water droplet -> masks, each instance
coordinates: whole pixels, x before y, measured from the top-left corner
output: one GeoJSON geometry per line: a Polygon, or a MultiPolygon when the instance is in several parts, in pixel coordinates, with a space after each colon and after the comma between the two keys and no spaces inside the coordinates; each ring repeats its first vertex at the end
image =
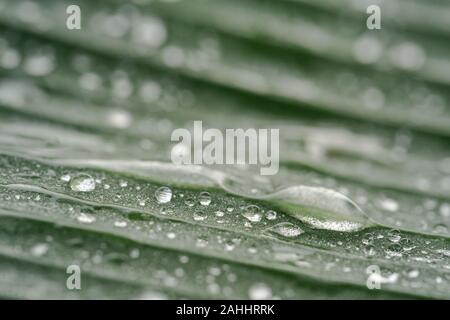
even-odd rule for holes
{"type": "Polygon", "coordinates": [[[180,256],[179,260],[180,260],[181,263],[185,264],[189,262],[189,257],[187,256],[180,256]]]}
{"type": "Polygon", "coordinates": [[[211,196],[209,192],[201,192],[198,199],[199,199],[199,203],[204,206],[208,206],[211,202],[211,196]]]}
{"type": "Polygon", "coordinates": [[[441,205],[440,210],[440,215],[443,217],[450,217],[450,204],[446,203],[445,203],[441,205]]]}
{"type": "Polygon", "coordinates": [[[402,253],[403,249],[401,245],[397,243],[396,243],[389,245],[386,251],[389,256],[400,257],[402,257],[402,253]]]}
{"type": "Polygon", "coordinates": [[[202,248],[206,247],[208,244],[208,240],[204,237],[199,237],[196,242],[196,246],[202,248]]]}
{"type": "Polygon", "coordinates": [[[398,45],[391,49],[389,56],[394,65],[402,69],[409,70],[417,70],[421,68],[425,63],[427,58],[424,50],[420,46],[415,43],[411,42],[406,42],[398,45]]]}
{"type": "Polygon", "coordinates": [[[119,183],[120,187],[122,188],[126,188],[128,186],[128,182],[123,180],[122,179],[119,183]]]}
{"type": "Polygon", "coordinates": [[[193,219],[196,221],[204,221],[207,217],[205,213],[201,211],[196,211],[193,216],[193,219]]]}
{"type": "Polygon", "coordinates": [[[269,200],[278,204],[287,213],[305,223],[310,224],[313,228],[347,232],[357,231],[373,225],[366,214],[351,200],[344,195],[336,191],[327,188],[298,185],[289,187],[281,190],[277,192],[260,197],[261,200],[269,200]]]}
{"type": "Polygon", "coordinates": [[[168,239],[175,239],[176,238],[176,234],[172,232],[168,232],[170,233],[166,233],[168,234],[166,235],[168,239]]]}
{"type": "Polygon", "coordinates": [[[393,242],[394,243],[398,243],[401,239],[401,235],[399,230],[393,229],[389,231],[388,236],[389,241],[393,242]]]}
{"type": "Polygon", "coordinates": [[[173,213],[173,209],[169,208],[166,208],[164,207],[160,209],[160,213],[163,215],[169,215],[173,213]]]}
{"type": "Polygon", "coordinates": [[[61,180],[65,182],[69,182],[71,180],[71,176],[67,174],[66,174],[62,176],[61,175],[61,180]]]}
{"type": "Polygon", "coordinates": [[[277,212],[273,211],[274,210],[270,210],[266,212],[266,219],[271,220],[275,220],[277,217],[277,212]]]}
{"type": "Polygon", "coordinates": [[[120,129],[125,129],[129,127],[131,125],[132,121],[132,117],[130,113],[126,111],[122,110],[114,110],[110,112],[109,112],[107,116],[107,121],[114,127],[120,129]]]}
{"type": "Polygon", "coordinates": [[[193,207],[195,204],[195,200],[192,198],[188,198],[185,200],[185,204],[190,207],[193,207]]]}
{"type": "Polygon", "coordinates": [[[210,274],[215,277],[219,276],[222,272],[220,268],[216,267],[210,267],[208,270],[209,274],[210,274]]]}
{"type": "Polygon", "coordinates": [[[32,255],[39,257],[45,255],[48,251],[48,244],[44,243],[39,243],[32,247],[31,251],[32,255]]]}
{"type": "Polygon", "coordinates": [[[284,237],[296,237],[305,232],[300,228],[291,223],[285,222],[287,223],[280,223],[274,226],[267,229],[267,231],[280,235],[284,237]]]}
{"type": "Polygon", "coordinates": [[[18,51],[12,48],[5,48],[3,54],[0,55],[0,64],[3,68],[8,69],[13,69],[17,67],[20,63],[21,57],[18,51]]]}
{"type": "Polygon", "coordinates": [[[373,244],[372,243],[374,239],[374,234],[370,233],[366,233],[362,238],[362,243],[365,245],[373,244]]]}
{"type": "Polygon", "coordinates": [[[95,222],[96,218],[93,216],[88,214],[82,213],[81,213],[77,216],[77,220],[82,223],[89,224],[95,222]]]}
{"type": "Polygon", "coordinates": [[[157,48],[161,46],[166,40],[167,36],[167,31],[164,22],[160,19],[156,17],[147,16],[144,18],[136,19],[133,21],[132,34],[132,41],[143,46],[153,48],[157,48]]]}
{"type": "Polygon", "coordinates": [[[43,50],[42,49],[27,58],[24,63],[24,70],[29,74],[33,76],[43,76],[47,75],[53,71],[55,67],[55,59],[53,54],[51,50],[47,49],[43,50]]]}
{"type": "Polygon", "coordinates": [[[376,250],[374,245],[370,244],[366,245],[365,244],[363,251],[364,249],[364,253],[368,256],[371,257],[375,255],[376,254],[376,250]]]}
{"type": "Polygon", "coordinates": [[[163,61],[167,66],[172,67],[178,67],[182,66],[185,62],[185,53],[181,48],[174,46],[168,46],[163,49],[162,53],[162,57],[163,61]]]}
{"type": "Polygon", "coordinates": [[[247,251],[252,254],[254,254],[258,252],[257,248],[253,246],[251,247],[249,247],[247,251]]]}
{"type": "Polygon", "coordinates": [[[166,300],[169,298],[165,294],[161,292],[149,291],[144,291],[138,298],[138,300],[166,300]]]}
{"type": "Polygon", "coordinates": [[[114,226],[119,228],[123,228],[127,226],[127,222],[122,220],[120,221],[116,221],[114,222],[114,226]]]}
{"type": "Polygon", "coordinates": [[[136,248],[134,250],[133,248],[130,252],[130,256],[132,259],[136,259],[139,258],[140,254],[140,250],[136,248]]]}
{"type": "Polygon", "coordinates": [[[144,82],[141,86],[139,90],[139,94],[142,100],[148,103],[154,102],[158,100],[160,98],[161,92],[161,86],[157,83],[150,81],[146,82],[144,82]]]}
{"type": "Polygon", "coordinates": [[[70,183],[70,187],[73,191],[78,192],[90,192],[94,190],[96,186],[95,181],[90,175],[86,174],[81,174],[71,179],[70,183]]]}
{"type": "Polygon", "coordinates": [[[395,212],[398,211],[399,207],[398,203],[394,200],[387,198],[386,198],[379,201],[378,202],[379,207],[383,210],[391,212],[395,212]]]}
{"type": "Polygon", "coordinates": [[[433,227],[433,232],[435,233],[439,233],[444,234],[448,233],[448,229],[447,225],[446,225],[442,223],[443,224],[438,224],[433,227]]]}
{"type": "Polygon", "coordinates": [[[233,251],[235,248],[235,243],[232,241],[227,241],[225,244],[225,251],[233,251]]]}
{"type": "Polygon", "coordinates": [[[272,298],[272,291],[270,287],[263,283],[259,283],[252,285],[249,289],[248,294],[250,299],[255,300],[267,300],[272,298]]]}
{"type": "Polygon", "coordinates": [[[223,217],[224,216],[224,212],[220,211],[216,211],[215,213],[216,217],[223,217]]]}
{"type": "Polygon", "coordinates": [[[166,187],[159,187],[155,192],[155,196],[158,202],[161,203],[167,203],[171,201],[172,197],[172,191],[170,188],[166,187]]]}
{"type": "Polygon", "coordinates": [[[359,62],[364,64],[368,64],[375,63],[380,57],[383,51],[383,47],[380,41],[376,37],[368,36],[364,35],[356,40],[353,46],[352,52],[355,59],[359,62]]]}
{"type": "Polygon", "coordinates": [[[416,269],[411,269],[413,270],[408,270],[407,273],[406,273],[409,278],[416,278],[420,275],[420,271],[416,269]]]}
{"type": "Polygon", "coordinates": [[[261,210],[258,206],[254,205],[250,205],[246,207],[244,213],[243,211],[242,215],[251,222],[260,222],[262,218],[261,210]]]}

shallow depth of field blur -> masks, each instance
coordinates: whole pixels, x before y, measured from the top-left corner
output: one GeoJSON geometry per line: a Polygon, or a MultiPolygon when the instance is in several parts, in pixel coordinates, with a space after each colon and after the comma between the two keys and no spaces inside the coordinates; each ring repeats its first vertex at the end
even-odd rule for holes
{"type": "Polygon", "coordinates": [[[419,298],[450,299],[450,2],[442,0],[133,0],[0,0],[0,298],[43,299],[396,299],[419,298]],[[178,128],[192,129],[193,121],[202,121],[205,129],[279,129],[279,173],[269,176],[260,175],[258,166],[216,165],[177,166],[171,162],[171,133],[178,128]],[[81,10],[81,30],[68,30],[66,7],[77,4],[81,10]],[[377,4],[381,10],[381,30],[368,30],[366,8],[377,4]],[[81,288],[74,287],[73,265],[79,272],[81,288]]]}

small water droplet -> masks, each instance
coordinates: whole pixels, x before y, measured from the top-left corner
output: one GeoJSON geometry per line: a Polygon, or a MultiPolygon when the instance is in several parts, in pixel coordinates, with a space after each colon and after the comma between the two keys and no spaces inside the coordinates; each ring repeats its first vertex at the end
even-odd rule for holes
{"type": "Polygon", "coordinates": [[[395,212],[398,211],[399,207],[398,203],[394,200],[392,199],[386,198],[379,201],[378,202],[379,207],[383,210],[391,212],[395,212]]]}
{"type": "Polygon", "coordinates": [[[80,174],[70,180],[70,187],[73,191],[78,192],[90,192],[94,190],[96,186],[95,181],[90,175],[86,174],[80,174]]]}
{"type": "Polygon", "coordinates": [[[366,233],[362,238],[362,240],[361,240],[364,245],[367,245],[372,244],[372,243],[374,239],[374,234],[370,233],[366,233]]]}
{"type": "Polygon", "coordinates": [[[180,256],[179,260],[180,260],[181,263],[185,264],[189,262],[189,257],[187,256],[180,256]]]}
{"type": "Polygon", "coordinates": [[[305,232],[300,228],[291,223],[285,222],[287,223],[280,223],[266,230],[273,233],[275,233],[284,237],[296,237],[305,232]]]}
{"type": "Polygon", "coordinates": [[[166,233],[168,234],[166,235],[168,239],[175,239],[176,238],[176,234],[172,232],[168,232],[170,233],[166,233]]]}
{"type": "Polygon", "coordinates": [[[376,250],[374,245],[370,244],[366,245],[365,245],[363,249],[365,254],[370,257],[374,256],[376,254],[376,250]]]}
{"type": "Polygon", "coordinates": [[[235,243],[232,241],[227,241],[225,244],[225,250],[228,251],[233,251],[235,248],[235,243]]]}
{"type": "Polygon", "coordinates": [[[93,216],[88,214],[82,213],[80,213],[77,217],[77,219],[79,222],[89,224],[95,222],[96,218],[93,216]]]}
{"type": "Polygon", "coordinates": [[[261,210],[258,206],[254,205],[249,205],[243,210],[245,210],[242,214],[245,218],[251,222],[260,222],[262,218],[261,210]]]}
{"type": "Polygon", "coordinates": [[[407,276],[410,278],[416,278],[420,275],[420,271],[416,269],[411,269],[413,270],[408,270],[407,272],[407,276]]]}
{"type": "Polygon", "coordinates": [[[396,243],[389,245],[386,251],[389,256],[398,257],[402,257],[402,253],[403,249],[401,245],[397,243],[396,243]]]}
{"type": "Polygon", "coordinates": [[[196,242],[196,246],[202,248],[206,247],[208,245],[208,241],[207,239],[203,237],[199,237],[196,242]]]}
{"type": "Polygon", "coordinates": [[[122,188],[126,188],[128,186],[128,182],[124,180],[121,180],[119,183],[120,187],[122,188]]]}
{"type": "Polygon", "coordinates": [[[166,208],[164,207],[160,209],[160,213],[163,215],[169,215],[173,213],[173,209],[169,208],[166,208]]]}
{"type": "Polygon", "coordinates": [[[48,251],[48,244],[44,243],[39,243],[32,247],[31,251],[32,255],[39,257],[45,255],[48,251]]]}
{"type": "Polygon", "coordinates": [[[198,199],[199,199],[199,203],[204,206],[208,206],[211,202],[211,196],[209,192],[201,192],[198,199]]]}
{"type": "Polygon", "coordinates": [[[188,198],[185,200],[185,204],[190,207],[193,207],[195,204],[195,200],[192,198],[188,198]]]}
{"type": "Polygon", "coordinates": [[[216,211],[215,213],[216,217],[223,217],[224,216],[224,212],[222,211],[216,211]]]}
{"type": "Polygon", "coordinates": [[[118,221],[120,220],[114,222],[114,226],[119,228],[123,228],[127,226],[127,222],[122,220],[118,221]]]}
{"type": "Polygon", "coordinates": [[[24,70],[29,74],[33,76],[43,76],[47,75],[53,71],[55,67],[55,59],[53,54],[51,50],[44,49],[46,50],[40,50],[36,53],[31,56],[27,57],[24,63],[24,70]]]}
{"type": "Polygon", "coordinates": [[[445,203],[441,205],[440,210],[440,215],[443,217],[450,217],[450,204],[446,203],[445,203]]]}
{"type": "Polygon", "coordinates": [[[140,250],[137,248],[135,248],[130,251],[130,256],[132,259],[136,259],[139,258],[140,254],[140,250]]]}
{"type": "Polygon", "coordinates": [[[439,233],[444,234],[448,233],[448,229],[447,225],[446,225],[442,223],[440,224],[436,224],[433,228],[433,232],[435,233],[439,233]]]}
{"type": "Polygon", "coordinates": [[[167,203],[171,201],[172,197],[172,191],[170,188],[166,187],[159,187],[155,192],[155,196],[158,202],[161,203],[167,203]]]}
{"type": "Polygon", "coordinates": [[[62,176],[61,175],[61,180],[65,182],[69,182],[71,180],[71,176],[67,174],[66,174],[62,176]]]}
{"type": "Polygon", "coordinates": [[[196,221],[204,221],[207,217],[205,213],[201,211],[196,211],[193,216],[193,219],[196,221]]]}
{"type": "Polygon", "coordinates": [[[252,285],[249,289],[248,294],[250,299],[255,300],[267,300],[272,298],[272,291],[270,287],[263,283],[259,283],[252,285]]]}
{"type": "Polygon", "coordinates": [[[273,211],[274,210],[270,210],[266,212],[266,219],[271,220],[275,220],[277,217],[277,212],[273,211]]]}
{"type": "Polygon", "coordinates": [[[389,241],[393,242],[394,243],[398,243],[401,239],[401,235],[399,230],[393,229],[389,231],[388,236],[389,241]]]}
{"type": "Polygon", "coordinates": [[[126,111],[122,110],[114,110],[110,112],[109,112],[107,116],[107,121],[114,127],[120,129],[125,129],[129,127],[132,123],[132,117],[130,113],[126,111]]]}

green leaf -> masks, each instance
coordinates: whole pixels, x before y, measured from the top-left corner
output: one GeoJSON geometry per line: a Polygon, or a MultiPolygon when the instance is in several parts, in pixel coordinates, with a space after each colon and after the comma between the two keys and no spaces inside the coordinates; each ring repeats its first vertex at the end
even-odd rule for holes
{"type": "Polygon", "coordinates": [[[365,30],[365,10],[346,1],[338,9],[333,1],[194,0],[173,2],[145,1],[39,1],[5,0],[0,5],[0,296],[5,298],[124,299],[197,298],[350,299],[450,298],[450,113],[448,39],[448,7],[438,1],[394,1],[404,13],[400,19],[393,19],[391,7],[385,7],[386,23],[378,34],[365,30]],[[201,120],[208,128],[280,128],[280,172],[273,176],[260,176],[258,168],[230,166],[176,166],[170,162],[170,135],[175,128],[191,128],[193,120],[201,120]],[[72,31],[65,29],[65,8],[74,2],[82,8],[83,29],[72,31]],[[66,286],[68,265],[81,266],[82,290],[69,290],[66,286]],[[368,267],[379,266],[381,290],[368,290],[368,267]],[[383,48],[375,61],[365,60],[368,43],[383,48]],[[410,64],[397,57],[402,48],[419,56],[410,64]],[[415,6],[438,15],[434,19],[418,20],[415,6]]]}

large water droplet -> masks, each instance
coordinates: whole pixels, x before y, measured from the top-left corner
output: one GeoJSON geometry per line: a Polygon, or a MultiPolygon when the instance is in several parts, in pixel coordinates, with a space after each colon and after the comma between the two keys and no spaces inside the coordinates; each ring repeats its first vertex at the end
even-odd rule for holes
{"type": "Polygon", "coordinates": [[[292,186],[271,194],[266,195],[259,198],[275,203],[283,209],[287,213],[303,222],[308,224],[315,228],[347,232],[356,231],[374,225],[363,211],[350,199],[344,195],[336,191],[320,187],[302,186],[292,186]]]}

